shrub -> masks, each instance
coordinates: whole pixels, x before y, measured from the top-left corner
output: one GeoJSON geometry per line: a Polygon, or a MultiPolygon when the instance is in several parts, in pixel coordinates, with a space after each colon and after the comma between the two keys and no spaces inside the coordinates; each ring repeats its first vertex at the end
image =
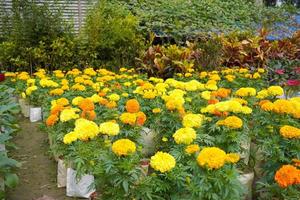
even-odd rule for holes
{"type": "Polygon", "coordinates": [[[85,42],[83,45],[88,51],[91,56],[89,56],[90,63],[94,65],[101,64],[119,66],[132,65],[134,61],[134,57],[138,55],[143,45],[143,40],[137,30],[138,28],[138,21],[137,17],[133,16],[127,8],[116,2],[114,3],[107,1],[99,1],[97,5],[90,11],[87,17],[85,28],[81,36],[85,42]],[[98,59],[100,63],[94,62],[98,59]]]}

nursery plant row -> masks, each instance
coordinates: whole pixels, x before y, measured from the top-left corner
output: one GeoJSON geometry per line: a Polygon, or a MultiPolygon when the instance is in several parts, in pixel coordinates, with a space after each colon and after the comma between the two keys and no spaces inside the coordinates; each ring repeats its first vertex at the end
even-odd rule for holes
{"type": "Polygon", "coordinates": [[[283,88],[277,85],[270,85],[267,76],[268,72],[263,68],[252,69],[242,68],[222,68],[218,71],[195,71],[192,67],[184,73],[176,73],[174,78],[161,79],[138,73],[133,69],[121,68],[118,73],[102,69],[87,68],[83,70],[74,69],[67,71],[58,70],[50,72],[41,69],[31,75],[26,72],[7,72],[5,84],[15,88],[17,92],[22,111],[32,121],[43,120],[43,131],[48,134],[50,150],[58,163],[58,187],[66,187],[66,196],[72,196],[98,199],[181,199],[200,199],[204,200],[235,199],[300,199],[300,97],[287,96],[283,88]]]}

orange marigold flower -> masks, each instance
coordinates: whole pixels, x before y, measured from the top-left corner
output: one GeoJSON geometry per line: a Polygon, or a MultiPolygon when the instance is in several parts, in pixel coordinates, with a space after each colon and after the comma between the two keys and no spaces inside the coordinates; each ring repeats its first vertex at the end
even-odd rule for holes
{"type": "Polygon", "coordinates": [[[101,97],[107,96],[106,95],[106,93],[104,92],[100,92],[97,94],[101,97]]]}
{"type": "Polygon", "coordinates": [[[208,99],[208,104],[215,104],[219,102],[219,100],[217,99],[210,99],[209,101],[208,99]]]}
{"type": "Polygon", "coordinates": [[[47,119],[46,121],[46,125],[49,126],[53,126],[58,120],[59,119],[57,115],[55,115],[51,114],[47,119]]]}
{"type": "Polygon", "coordinates": [[[266,103],[273,103],[271,101],[267,100],[262,100],[257,104],[260,106],[261,106],[266,103]]]}
{"type": "Polygon", "coordinates": [[[224,88],[220,88],[216,91],[212,92],[212,95],[216,97],[225,98],[229,96],[231,92],[231,90],[229,89],[224,88]]]}
{"type": "Polygon", "coordinates": [[[135,99],[131,99],[127,101],[126,104],[126,108],[127,112],[131,113],[135,113],[139,112],[140,108],[140,106],[139,102],[135,99]]]}
{"type": "Polygon", "coordinates": [[[78,107],[85,111],[91,111],[95,109],[95,107],[93,101],[87,98],[85,99],[84,99],[80,101],[78,106],[80,106],[78,107]]]}
{"type": "Polygon", "coordinates": [[[51,110],[50,114],[53,115],[59,115],[59,114],[64,108],[62,105],[58,104],[54,106],[51,110]]]}
{"type": "Polygon", "coordinates": [[[101,98],[99,102],[100,105],[104,105],[108,104],[109,101],[107,99],[103,98],[101,98]]]}
{"type": "Polygon", "coordinates": [[[85,111],[85,110],[81,113],[81,117],[89,120],[92,121],[96,118],[96,114],[94,110],[90,111],[85,111]]]}
{"type": "Polygon", "coordinates": [[[137,115],[136,124],[140,126],[142,126],[145,122],[147,118],[145,114],[142,112],[138,112],[137,115]]]}
{"type": "Polygon", "coordinates": [[[274,178],[277,183],[278,183],[280,187],[285,188],[291,185],[295,184],[299,184],[300,182],[300,170],[295,167],[291,165],[283,165],[276,173],[274,178]]]}

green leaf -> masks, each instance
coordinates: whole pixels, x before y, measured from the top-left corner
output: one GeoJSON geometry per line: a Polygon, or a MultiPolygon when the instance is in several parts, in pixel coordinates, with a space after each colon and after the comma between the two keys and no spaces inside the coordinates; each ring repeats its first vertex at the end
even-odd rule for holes
{"type": "Polygon", "coordinates": [[[18,185],[19,180],[18,176],[16,174],[12,173],[9,173],[5,175],[5,185],[9,187],[9,188],[13,188],[16,187],[17,183],[18,185]]]}
{"type": "Polygon", "coordinates": [[[122,185],[125,192],[128,193],[128,181],[126,180],[122,182],[122,185]]]}

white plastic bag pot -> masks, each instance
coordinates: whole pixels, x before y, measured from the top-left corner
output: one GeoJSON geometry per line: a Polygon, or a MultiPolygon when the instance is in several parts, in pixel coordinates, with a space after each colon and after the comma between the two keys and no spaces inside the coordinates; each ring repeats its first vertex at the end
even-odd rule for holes
{"type": "Polygon", "coordinates": [[[254,178],[254,173],[252,172],[250,173],[239,175],[238,179],[243,186],[246,192],[244,198],[242,199],[248,200],[252,200],[252,186],[254,178]]]}
{"type": "Polygon", "coordinates": [[[92,189],[91,186],[94,182],[94,176],[92,175],[83,175],[79,181],[76,177],[76,171],[70,168],[68,168],[67,171],[67,178],[66,191],[66,195],[70,197],[88,198],[96,191],[93,187],[92,189]]]}
{"type": "Polygon", "coordinates": [[[57,187],[59,188],[66,187],[67,181],[67,169],[65,165],[63,160],[59,159],[58,158],[57,171],[57,187]]]}
{"type": "Polygon", "coordinates": [[[143,147],[142,151],[143,155],[147,156],[148,155],[152,155],[155,151],[155,139],[157,135],[156,132],[148,128],[144,127],[143,127],[140,134],[140,142],[143,146],[143,147]]]}
{"type": "Polygon", "coordinates": [[[41,120],[42,118],[42,111],[41,107],[31,107],[30,110],[30,121],[32,122],[36,122],[41,120]]]}
{"type": "Polygon", "coordinates": [[[249,161],[250,155],[251,139],[252,138],[248,137],[244,139],[241,144],[242,152],[240,154],[241,160],[242,158],[244,162],[247,166],[249,161]]]}
{"type": "Polygon", "coordinates": [[[29,113],[30,107],[28,103],[27,103],[25,99],[20,98],[19,100],[19,104],[21,109],[21,111],[25,118],[26,116],[26,118],[29,117],[29,113]]]}

